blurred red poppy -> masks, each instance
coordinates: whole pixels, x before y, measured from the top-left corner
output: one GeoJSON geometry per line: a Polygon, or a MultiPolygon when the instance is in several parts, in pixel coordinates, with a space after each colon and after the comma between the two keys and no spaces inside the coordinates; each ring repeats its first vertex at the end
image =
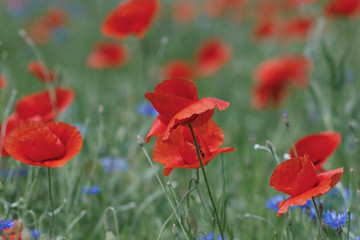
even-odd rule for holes
{"type": "Polygon", "coordinates": [[[59,8],[51,8],[47,10],[41,18],[43,22],[51,28],[53,28],[61,26],[65,26],[68,20],[68,14],[65,9],[59,8]]]}
{"type": "Polygon", "coordinates": [[[174,21],[181,24],[186,23],[188,23],[192,21],[196,18],[197,12],[197,6],[195,2],[188,0],[178,0],[173,4],[172,9],[172,14],[174,21]]]}
{"type": "Polygon", "coordinates": [[[179,78],[184,79],[193,80],[195,76],[191,63],[186,60],[181,59],[177,59],[169,62],[164,66],[162,70],[161,77],[164,79],[179,78]]]}
{"type": "Polygon", "coordinates": [[[56,75],[54,72],[48,70],[47,68],[42,62],[38,61],[32,61],[27,64],[27,66],[28,70],[39,80],[44,83],[48,83],[56,81],[57,76],[56,75]]]}
{"type": "MultiPolygon", "coordinates": [[[[8,154],[4,147],[3,143],[5,142],[8,135],[17,127],[23,123],[24,123],[24,120],[18,119],[16,115],[13,114],[6,119],[6,125],[4,137],[3,142],[0,136],[0,145],[2,148],[1,155],[4,156],[8,156],[8,154]]],[[[1,125],[0,123],[0,135],[1,137],[2,127],[4,125],[4,121],[1,125]]]]}
{"type": "Polygon", "coordinates": [[[256,25],[255,25],[253,34],[256,40],[263,40],[267,38],[274,37],[276,34],[278,30],[278,28],[277,24],[274,20],[270,19],[268,20],[259,21],[256,25]]]}
{"type": "Polygon", "coordinates": [[[83,141],[80,133],[77,128],[65,123],[61,122],[56,123],[52,121],[47,123],[28,121],[15,129],[7,138],[4,146],[9,155],[15,159],[26,164],[35,166],[52,167],[61,167],[73,157],[79,153],[81,149],[83,141]]]}
{"type": "Polygon", "coordinates": [[[279,217],[288,210],[289,206],[296,205],[303,205],[310,199],[319,197],[325,194],[339,182],[342,176],[344,168],[340,168],[316,175],[315,169],[308,155],[302,157],[292,158],[284,162],[279,164],[272,174],[270,182],[270,186],[279,191],[290,195],[289,198],[279,203],[279,209],[277,216],[279,217]]]}
{"type": "Polygon", "coordinates": [[[87,57],[86,62],[88,66],[95,69],[99,69],[116,68],[121,67],[127,63],[129,58],[129,52],[126,46],[118,43],[110,42],[101,42],[96,45],[94,49],[87,57]]]}
{"type": "Polygon", "coordinates": [[[166,80],[156,86],[155,91],[153,92],[146,93],[145,96],[152,104],[155,109],[159,114],[155,120],[144,142],[150,141],[151,137],[154,136],[161,137],[163,141],[168,139],[171,131],[180,125],[185,125],[190,123],[195,127],[205,124],[214,114],[214,109],[223,110],[227,108],[230,104],[230,103],[214,98],[208,97],[198,100],[197,91],[195,86],[191,81],[182,79],[173,79],[169,80],[166,80]]]}
{"type": "Polygon", "coordinates": [[[42,15],[34,20],[27,28],[27,32],[30,37],[34,42],[35,43],[39,45],[48,43],[51,39],[52,31],[57,27],[66,25],[68,19],[68,15],[66,11],[64,9],[58,8],[50,8],[42,15]]]}
{"type": "MultiPolygon", "coordinates": [[[[153,152],[154,161],[158,162],[165,166],[164,175],[168,176],[171,172],[173,168],[200,168],[200,164],[198,158],[192,135],[188,126],[180,126],[170,133],[169,141],[162,141],[160,137],[157,140],[153,152]]],[[[222,129],[210,119],[207,123],[199,127],[194,128],[194,132],[199,146],[203,164],[205,167],[217,154],[234,151],[237,149],[231,147],[219,148],[223,143],[224,137],[222,129]]]]}
{"type": "MultiPolygon", "coordinates": [[[[316,134],[312,134],[305,136],[297,141],[295,144],[296,154],[300,156],[308,155],[310,159],[314,165],[316,171],[323,171],[322,166],[325,162],[328,157],[336,150],[341,141],[341,135],[336,132],[327,131],[316,134]]],[[[292,148],[289,152],[292,159],[296,156],[292,148]]]]}
{"type": "Polygon", "coordinates": [[[133,34],[137,36],[140,39],[145,36],[146,32],[153,20],[159,8],[159,4],[158,0],[129,0],[122,3],[114,10],[108,14],[103,23],[101,27],[101,31],[103,35],[118,38],[123,39],[133,34]]]}
{"type": "Polygon", "coordinates": [[[208,77],[214,74],[224,66],[230,59],[233,53],[232,48],[228,46],[225,42],[219,38],[212,38],[202,43],[198,49],[196,53],[195,59],[196,63],[196,69],[198,74],[203,77],[208,77]]]}
{"type": "Polygon", "coordinates": [[[4,76],[2,75],[0,75],[0,89],[1,91],[4,87],[5,89],[6,83],[6,81],[4,76]]]}
{"type": "Polygon", "coordinates": [[[358,14],[360,7],[360,0],[334,0],[330,2],[325,6],[325,12],[327,16],[332,17],[352,17],[358,14]]]}
{"type": "Polygon", "coordinates": [[[314,3],[318,1],[319,0],[285,0],[287,5],[291,7],[300,7],[302,5],[314,3]]]}
{"type": "Polygon", "coordinates": [[[283,38],[292,38],[296,40],[299,40],[297,39],[303,40],[307,38],[309,34],[314,23],[314,19],[311,17],[295,17],[297,18],[289,19],[283,22],[283,24],[281,32],[283,38]]]}
{"type": "MultiPolygon", "coordinates": [[[[30,119],[34,117],[38,116],[44,121],[48,121],[52,120],[57,116],[53,109],[50,97],[48,90],[34,93],[25,96],[16,102],[15,107],[15,111],[18,117],[18,118],[26,120],[30,119]]],[[[55,88],[56,98],[56,102],[57,108],[56,110],[58,114],[63,112],[70,105],[74,98],[74,93],[71,89],[63,88],[55,88]]]]}
{"type": "Polygon", "coordinates": [[[306,74],[310,69],[310,62],[305,57],[299,56],[283,56],[266,60],[258,66],[254,73],[254,77],[256,84],[253,95],[253,106],[258,109],[274,104],[275,106],[279,105],[288,93],[288,86],[295,85],[301,88],[305,88],[308,82],[306,74]]]}
{"type": "Polygon", "coordinates": [[[205,12],[208,16],[216,18],[221,17],[229,13],[233,12],[237,12],[237,15],[239,15],[238,12],[242,9],[245,4],[245,0],[208,0],[206,1],[205,2],[205,12]]]}

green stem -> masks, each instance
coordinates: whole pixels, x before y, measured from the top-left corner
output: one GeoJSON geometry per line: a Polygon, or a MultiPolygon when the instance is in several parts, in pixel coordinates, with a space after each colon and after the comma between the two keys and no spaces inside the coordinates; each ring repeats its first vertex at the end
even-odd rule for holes
{"type": "Polygon", "coordinates": [[[318,210],[317,205],[313,196],[312,199],[317,215],[319,222],[319,232],[321,232],[324,239],[326,240],[326,236],[325,236],[323,231],[321,229],[321,223],[322,223],[320,214],[318,210]]]}
{"type": "Polygon", "coordinates": [[[54,222],[55,216],[54,211],[54,207],[52,195],[52,187],[51,176],[51,172],[50,168],[46,168],[48,169],[48,175],[49,191],[49,197],[50,203],[52,214],[51,220],[50,237],[52,237],[52,233],[54,226],[54,224],[55,220],[54,222]]]}
{"type": "Polygon", "coordinates": [[[202,161],[200,154],[200,150],[198,144],[196,140],[195,134],[192,127],[190,123],[188,125],[190,129],[194,142],[196,148],[197,154],[201,167],[203,175],[206,185],[209,195],[214,211],[216,219],[219,229],[221,238],[224,239],[224,236],[220,220],[216,207],[215,202],[212,195],[207,178],[207,177],[202,161]]]}

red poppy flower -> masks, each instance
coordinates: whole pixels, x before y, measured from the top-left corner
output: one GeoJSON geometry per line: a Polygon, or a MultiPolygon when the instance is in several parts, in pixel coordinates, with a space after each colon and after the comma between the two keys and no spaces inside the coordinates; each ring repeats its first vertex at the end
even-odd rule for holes
{"type": "Polygon", "coordinates": [[[133,34],[137,36],[140,39],[145,36],[146,32],[153,20],[156,13],[157,13],[159,6],[158,0],[129,0],[122,3],[113,11],[106,17],[102,25],[101,30],[103,35],[123,39],[133,34]]]}
{"type": "Polygon", "coordinates": [[[199,75],[204,77],[208,77],[214,74],[229,61],[232,55],[232,49],[224,42],[219,38],[210,39],[203,43],[201,45],[197,51],[195,57],[196,61],[197,71],[199,75]]]}
{"type": "Polygon", "coordinates": [[[220,17],[230,12],[237,12],[242,9],[246,1],[242,0],[207,0],[209,1],[205,1],[205,11],[208,16],[213,17],[220,17]]]}
{"type": "Polygon", "coordinates": [[[306,74],[310,69],[310,62],[304,57],[286,56],[284,57],[280,57],[269,59],[260,64],[254,72],[254,76],[256,84],[254,91],[253,104],[255,108],[260,109],[272,104],[278,106],[287,94],[289,86],[294,85],[303,88],[307,86],[307,79],[306,74]]]}
{"type": "MultiPolygon", "coordinates": [[[[50,97],[48,90],[34,93],[21,98],[15,105],[15,110],[18,118],[26,120],[30,119],[34,117],[38,116],[44,121],[48,121],[52,120],[56,117],[53,108],[52,110],[52,105],[50,97]]],[[[74,96],[74,92],[70,89],[62,88],[55,88],[56,95],[57,113],[62,113],[70,105],[73,100],[74,96]]]]}
{"type": "Polygon", "coordinates": [[[318,1],[319,0],[286,0],[286,4],[291,7],[300,7],[302,5],[314,3],[318,1]]]}
{"type": "Polygon", "coordinates": [[[291,37],[295,39],[305,39],[309,34],[315,20],[311,17],[298,17],[296,18],[285,21],[283,26],[282,33],[283,37],[291,37]]]}
{"type": "MultiPolygon", "coordinates": [[[[314,165],[316,171],[323,171],[322,166],[325,162],[328,157],[336,150],[341,141],[341,135],[336,132],[327,131],[316,134],[311,134],[304,137],[298,140],[295,145],[296,152],[298,156],[308,155],[310,159],[314,165]]],[[[292,148],[289,153],[292,158],[296,156],[292,148]]]]}
{"type": "Polygon", "coordinates": [[[325,10],[327,16],[332,17],[347,17],[355,16],[359,12],[360,6],[360,0],[334,0],[332,1],[326,5],[325,10]]]}
{"type": "Polygon", "coordinates": [[[178,59],[180,60],[174,60],[170,62],[169,62],[164,66],[162,70],[162,74],[161,74],[163,79],[179,78],[184,79],[193,80],[195,76],[194,71],[190,63],[186,60],[178,59]]]}
{"type": "Polygon", "coordinates": [[[270,20],[263,20],[265,21],[261,21],[256,24],[254,29],[254,33],[253,33],[256,40],[262,40],[271,37],[275,36],[278,29],[277,23],[274,22],[276,21],[270,20]]]}
{"type": "Polygon", "coordinates": [[[315,169],[307,154],[303,157],[293,158],[279,164],[272,174],[270,182],[270,186],[279,191],[290,195],[289,198],[279,203],[279,209],[277,216],[279,217],[288,210],[289,206],[296,205],[304,205],[308,199],[320,197],[325,194],[339,182],[342,176],[344,168],[340,168],[330,171],[322,173],[316,175],[315,169]]]}
{"type": "Polygon", "coordinates": [[[36,44],[40,45],[45,44],[49,42],[51,38],[52,31],[51,27],[41,21],[36,21],[30,25],[27,29],[27,32],[29,36],[34,42],[36,44]]]}
{"type": "Polygon", "coordinates": [[[43,63],[39,61],[32,61],[27,64],[27,66],[28,70],[37,78],[42,82],[44,83],[49,82],[47,83],[53,82],[57,79],[56,74],[53,72],[49,71],[43,63]]]}
{"type": "Polygon", "coordinates": [[[0,89],[1,91],[4,87],[5,89],[6,83],[6,81],[4,76],[2,75],[0,75],[0,89]]]}
{"type": "Polygon", "coordinates": [[[155,109],[159,114],[155,120],[144,142],[149,142],[152,136],[162,137],[163,141],[169,139],[170,132],[180,125],[184,125],[191,123],[194,127],[204,125],[212,116],[215,108],[222,110],[226,109],[230,104],[230,103],[214,98],[208,97],[198,100],[197,91],[195,86],[190,80],[176,79],[169,80],[166,80],[157,85],[154,92],[146,93],[145,96],[152,104],[155,109]]]}
{"type": "MultiPolygon", "coordinates": [[[[168,176],[171,172],[173,168],[199,168],[201,167],[198,159],[196,149],[192,135],[188,126],[180,126],[172,132],[168,141],[163,141],[159,137],[155,144],[153,155],[154,161],[158,162],[165,166],[164,175],[168,176]]],[[[219,148],[223,143],[224,137],[222,129],[210,119],[207,123],[199,127],[194,128],[194,132],[199,146],[203,164],[205,167],[217,154],[234,151],[237,149],[231,147],[219,148]]]]}
{"type": "Polygon", "coordinates": [[[128,62],[129,56],[129,52],[125,45],[120,44],[112,42],[99,42],[95,47],[93,51],[87,57],[86,62],[88,66],[92,68],[97,69],[115,68],[120,67],[124,65],[128,62]]]}
{"type": "Polygon", "coordinates": [[[177,0],[172,7],[172,15],[175,22],[183,24],[184,23],[188,23],[195,19],[196,18],[197,10],[197,6],[193,1],[187,0],[177,0]]]}
{"type": "Polygon", "coordinates": [[[51,8],[47,10],[41,18],[43,22],[51,28],[53,28],[61,26],[65,26],[68,20],[68,15],[66,11],[64,9],[60,8],[51,8]]]}
{"type": "Polygon", "coordinates": [[[61,122],[56,123],[52,121],[48,123],[36,122],[32,121],[28,121],[15,129],[6,139],[5,146],[6,151],[15,159],[26,164],[37,166],[50,167],[61,167],[73,157],[79,153],[81,149],[83,141],[80,133],[77,128],[65,123],[61,122]]]}
{"type": "MultiPolygon", "coordinates": [[[[23,123],[24,123],[24,120],[19,119],[16,115],[12,115],[8,117],[6,121],[6,125],[4,137],[4,138],[3,142],[1,138],[0,139],[0,145],[2,148],[1,155],[4,156],[8,156],[8,154],[6,150],[5,150],[3,145],[6,140],[7,136],[17,127],[23,123]]],[[[0,135],[1,137],[2,128],[2,124],[0,124],[0,135]]]]}

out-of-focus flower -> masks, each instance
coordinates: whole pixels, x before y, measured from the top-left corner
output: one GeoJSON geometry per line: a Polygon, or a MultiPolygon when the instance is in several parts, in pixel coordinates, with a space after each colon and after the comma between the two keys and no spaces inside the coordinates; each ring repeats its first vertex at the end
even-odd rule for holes
{"type": "Polygon", "coordinates": [[[131,35],[135,35],[140,39],[144,37],[148,28],[151,24],[160,6],[159,1],[157,0],[128,0],[120,4],[111,12],[107,15],[101,27],[101,31],[103,35],[117,38],[122,39],[126,38],[131,35]]]}
{"type": "Polygon", "coordinates": [[[56,114],[62,113],[70,105],[74,98],[74,94],[73,90],[65,88],[57,88],[55,89],[57,112],[54,112],[51,101],[49,91],[47,90],[40,92],[33,93],[23,97],[15,103],[15,113],[17,118],[21,119],[26,120],[36,117],[40,117],[42,121],[49,121],[54,119],[56,114]]]}
{"type": "Polygon", "coordinates": [[[254,77],[256,85],[253,94],[253,106],[258,109],[266,108],[266,106],[273,105],[278,106],[288,93],[288,88],[293,85],[303,88],[307,86],[308,81],[306,75],[306,73],[310,71],[311,64],[305,57],[299,56],[281,56],[283,57],[272,58],[264,61],[258,66],[254,73],[254,77]]]}
{"type": "Polygon", "coordinates": [[[48,83],[53,82],[55,81],[57,77],[55,73],[51,71],[49,71],[45,65],[42,62],[38,61],[32,61],[27,64],[27,66],[28,70],[39,80],[44,83],[48,83]]]}
{"type": "Polygon", "coordinates": [[[311,219],[316,219],[317,217],[316,209],[315,209],[313,205],[312,200],[307,200],[307,202],[303,205],[296,206],[301,209],[302,209],[302,211],[304,215],[313,218],[311,219]]]}
{"type": "Polygon", "coordinates": [[[217,239],[212,232],[210,232],[208,233],[204,236],[199,237],[201,238],[196,238],[196,240],[226,240],[226,239],[224,236],[223,238],[219,235],[217,239]]]}
{"type": "MultiPolygon", "coordinates": [[[[327,131],[316,134],[307,135],[300,139],[295,143],[296,154],[299,156],[303,156],[307,154],[314,165],[316,171],[323,171],[322,166],[326,161],[326,160],[336,149],[340,143],[342,138],[340,134],[336,132],[327,131]]],[[[295,157],[295,153],[292,147],[289,153],[292,159],[295,157]]]]}
{"type": "MultiPolygon", "coordinates": [[[[348,221],[348,214],[346,210],[344,208],[343,213],[344,214],[337,214],[336,211],[332,210],[334,211],[327,210],[327,212],[324,212],[323,215],[323,220],[326,225],[330,226],[330,228],[335,229],[342,229],[347,221],[348,221]]],[[[353,217],[353,216],[351,213],[350,218],[351,221],[353,217]]]]}
{"type": "Polygon", "coordinates": [[[41,235],[41,230],[39,229],[32,229],[34,230],[30,230],[30,233],[33,239],[39,239],[41,235]]]}
{"type": "Polygon", "coordinates": [[[344,168],[340,168],[330,171],[321,173],[317,175],[314,167],[311,161],[307,155],[303,157],[292,158],[284,162],[279,164],[272,174],[270,182],[270,186],[273,186],[277,190],[291,196],[279,204],[279,210],[276,216],[280,217],[284,213],[288,211],[289,206],[296,205],[305,205],[308,199],[320,197],[325,194],[339,182],[342,176],[344,168]]]}
{"type": "Polygon", "coordinates": [[[7,221],[0,220],[0,228],[2,232],[5,230],[10,229],[15,226],[15,221],[13,221],[11,219],[5,220],[7,221]]]}
{"type": "Polygon", "coordinates": [[[155,120],[144,142],[149,142],[152,136],[156,136],[165,140],[169,139],[170,133],[176,128],[181,125],[186,125],[190,122],[195,127],[203,125],[213,116],[215,107],[219,110],[224,110],[231,104],[229,103],[215,98],[207,97],[199,100],[197,94],[196,86],[190,81],[181,79],[173,79],[169,80],[166,80],[156,86],[154,92],[145,93],[145,97],[151,102],[153,106],[159,114],[155,120]]]}
{"type": "Polygon", "coordinates": [[[4,76],[0,74],[0,89],[1,91],[4,87],[5,89],[6,83],[6,81],[4,76]]]}
{"type": "Polygon", "coordinates": [[[225,43],[222,39],[218,38],[213,38],[206,41],[201,44],[196,52],[195,57],[195,61],[196,71],[199,76],[204,77],[208,77],[214,74],[222,68],[230,59],[233,53],[232,48],[225,43]]]}
{"type": "Polygon", "coordinates": [[[172,9],[172,15],[175,22],[182,24],[191,22],[192,21],[196,18],[197,12],[197,6],[195,2],[190,0],[178,0],[173,4],[172,9]]]}
{"type": "Polygon", "coordinates": [[[6,177],[4,178],[13,177],[21,177],[25,175],[28,171],[28,169],[16,169],[12,171],[2,170],[0,168],[0,175],[6,177]]]}
{"type": "Polygon", "coordinates": [[[303,5],[314,3],[318,1],[319,0],[287,0],[285,1],[287,5],[287,6],[292,7],[299,7],[303,5]]]}
{"type": "Polygon", "coordinates": [[[28,165],[48,167],[61,167],[65,164],[72,158],[80,152],[83,142],[81,135],[77,128],[62,122],[54,123],[56,122],[50,122],[45,124],[41,122],[27,121],[10,133],[5,142],[4,146],[9,155],[15,159],[28,165]]]}
{"type": "Polygon", "coordinates": [[[104,157],[100,159],[100,165],[104,168],[105,172],[114,172],[119,171],[123,172],[128,170],[129,166],[127,161],[123,158],[111,157],[104,157]]]}
{"type": "Polygon", "coordinates": [[[209,0],[205,1],[205,13],[209,16],[215,18],[224,17],[222,16],[227,15],[233,13],[239,15],[238,13],[242,10],[245,4],[245,0],[209,0]]]}
{"type": "Polygon", "coordinates": [[[168,79],[177,78],[190,80],[194,80],[195,76],[194,70],[190,62],[186,60],[182,59],[178,59],[169,62],[163,67],[161,73],[161,77],[164,79],[168,79]]]}
{"type": "Polygon", "coordinates": [[[159,113],[158,113],[152,105],[153,104],[146,102],[148,101],[143,101],[142,103],[137,106],[137,109],[138,113],[144,116],[148,116],[157,117],[159,113]]]}
{"type": "Polygon", "coordinates": [[[328,3],[325,7],[325,12],[328,17],[355,17],[358,13],[360,9],[360,1],[358,0],[332,0],[332,1],[328,3]]]}
{"type": "Polygon", "coordinates": [[[88,195],[95,195],[99,193],[100,193],[100,187],[98,186],[93,186],[89,187],[83,187],[81,188],[81,192],[88,195]]]}
{"type": "Polygon", "coordinates": [[[96,69],[100,69],[117,68],[121,67],[127,63],[129,58],[129,52],[125,45],[113,42],[98,42],[91,53],[87,57],[86,62],[89,67],[96,69]]]}
{"type": "Polygon", "coordinates": [[[280,202],[281,202],[285,199],[284,198],[282,194],[278,194],[280,195],[277,195],[269,199],[268,200],[266,204],[266,206],[267,208],[272,210],[276,212],[279,210],[278,206],[280,202]]]}
{"type": "Polygon", "coordinates": [[[18,16],[22,14],[24,14],[23,13],[25,9],[27,0],[5,0],[5,4],[8,12],[12,15],[14,16],[18,16]]]}
{"type": "MultiPolygon", "coordinates": [[[[174,168],[200,168],[200,163],[198,158],[194,141],[191,133],[189,127],[185,126],[179,126],[171,133],[168,141],[164,141],[160,138],[158,138],[155,144],[153,152],[153,160],[160,163],[165,167],[163,172],[165,176],[168,176],[174,168]]],[[[220,153],[224,153],[237,150],[235,148],[229,147],[220,148],[224,140],[224,136],[221,128],[210,119],[207,123],[199,127],[194,128],[194,132],[199,146],[203,165],[207,165],[214,157],[220,153]]]]}
{"type": "Polygon", "coordinates": [[[295,17],[297,18],[289,19],[283,22],[280,32],[282,40],[283,39],[293,39],[297,40],[300,39],[302,40],[307,38],[313,25],[314,25],[314,21],[313,17],[295,17]]]}

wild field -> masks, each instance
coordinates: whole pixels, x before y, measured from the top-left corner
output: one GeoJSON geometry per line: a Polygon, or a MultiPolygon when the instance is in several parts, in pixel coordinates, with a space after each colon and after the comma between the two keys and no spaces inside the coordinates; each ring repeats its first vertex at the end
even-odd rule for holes
{"type": "Polygon", "coordinates": [[[0,151],[0,236],[4,239],[87,239],[124,239],[128,240],[149,239],[237,239],[360,239],[359,141],[360,131],[360,31],[360,0],[106,0],[1,0],[0,5],[0,151]]]}

